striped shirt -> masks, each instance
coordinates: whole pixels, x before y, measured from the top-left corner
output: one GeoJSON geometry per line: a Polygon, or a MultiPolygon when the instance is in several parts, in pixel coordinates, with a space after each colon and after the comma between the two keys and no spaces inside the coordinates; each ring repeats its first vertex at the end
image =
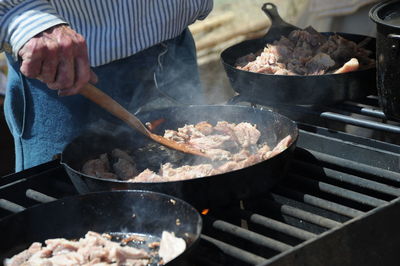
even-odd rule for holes
{"type": "Polygon", "coordinates": [[[53,26],[67,23],[76,31],[86,38],[91,66],[99,66],[115,60],[127,57],[158,43],[176,37],[189,25],[199,19],[204,19],[212,9],[213,0],[0,0],[0,50],[10,52],[16,57],[21,47],[31,38],[37,34],[53,26]]]}

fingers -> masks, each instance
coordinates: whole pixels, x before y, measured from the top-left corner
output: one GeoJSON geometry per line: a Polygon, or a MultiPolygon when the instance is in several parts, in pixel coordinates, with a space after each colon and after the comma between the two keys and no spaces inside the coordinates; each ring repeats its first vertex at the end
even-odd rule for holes
{"type": "Polygon", "coordinates": [[[50,84],[55,82],[57,73],[58,66],[60,62],[59,49],[55,42],[47,38],[44,38],[44,42],[46,43],[46,49],[44,59],[42,62],[41,71],[39,75],[40,80],[45,83],[50,84]]]}
{"type": "Polygon", "coordinates": [[[22,60],[20,71],[29,78],[36,78],[47,84],[50,89],[59,89],[59,95],[72,95],[78,93],[81,88],[90,81],[96,83],[98,78],[90,69],[86,43],[83,37],[65,25],[57,26],[45,31],[28,41],[20,51],[19,54],[22,60]]]}
{"type": "Polygon", "coordinates": [[[76,44],[77,42],[82,49],[76,50],[75,63],[74,74],[75,72],[75,82],[71,87],[67,89],[62,91],[59,95],[65,96],[68,95],[73,95],[79,93],[83,86],[92,80],[97,82],[97,77],[90,69],[90,68],[86,46],[86,43],[82,37],[79,35],[75,37],[76,44]]]}
{"type": "Polygon", "coordinates": [[[43,58],[43,52],[41,48],[37,49],[34,47],[40,45],[35,43],[31,43],[27,45],[26,45],[20,50],[19,55],[22,59],[22,63],[20,69],[21,73],[30,78],[35,78],[40,75],[43,58]],[[35,52],[33,51],[38,50],[35,52]]]}

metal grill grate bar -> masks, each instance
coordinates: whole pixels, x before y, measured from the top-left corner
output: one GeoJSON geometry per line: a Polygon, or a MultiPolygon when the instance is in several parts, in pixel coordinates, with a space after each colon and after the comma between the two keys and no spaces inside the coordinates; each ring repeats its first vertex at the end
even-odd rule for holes
{"type": "Polygon", "coordinates": [[[355,170],[359,172],[378,177],[385,178],[392,181],[400,182],[400,173],[398,173],[380,168],[364,164],[330,155],[315,151],[307,149],[305,149],[309,152],[319,160],[319,161],[350,169],[355,170]]]}
{"type": "Polygon", "coordinates": [[[246,263],[255,265],[260,264],[267,263],[270,261],[269,260],[254,254],[233,246],[218,240],[202,234],[200,239],[210,242],[215,245],[220,249],[226,254],[233,257],[238,259],[246,263]]]}
{"type": "Polygon", "coordinates": [[[349,217],[354,218],[360,216],[364,214],[364,212],[355,209],[339,204],[323,199],[316,197],[312,195],[300,192],[295,191],[291,189],[285,188],[280,186],[274,191],[287,195],[293,199],[304,202],[304,203],[318,207],[327,210],[343,215],[349,217]]]}
{"type": "Polygon", "coordinates": [[[296,179],[300,182],[314,188],[319,188],[319,190],[328,193],[344,198],[352,200],[359,203],[374,207],[378,207],[385,204],[389,202],[379,199],[346,189],[341,188],[327,183],[311,179],[305,178],[301,176],[293,174],[289,174],[292,178],[296,179]]]}
{"type": "Polygon", "coordinates": [[[372,121],[354,118],[349,116],[339,114],[331,112],[321,112],[320,117],[331,120],[342,122],[344,123],[362,127],[367,128],[378,130],[382,131],[395,133],[400,134],[400,127],[383,123],[372,121]]]}
{"type": "Polygon", "coordinates": [[[271,208],[277,209],[282,213],[302,220],[307,221],[312,223],[329,229],[337,227],[341,225],[341,223],[335,221],[306,211],[287,205],[283,204],[279,204],[279,203],[268,200],[263,200],[263,202],[267,206],[271,208]]]}
{"type": "Polygon", "coordinates": [[[26,196],[29,198],[39,202],[44,203],[51,202],[56,200],[56,198],[49,196],[37,191],[31,189],[27,189],[29,190],[26,190],[26,196]]]}
{"type": "Polygon", "coordinates": [[[229,223],[221,220],[217,220],[212,223],[214,228],[230,234],[234,235],[251,242],[271,249],[277,251],[282,252],[292,248],[292,246],[286,244],[268,237],[262,235],[243,228],[229,223]]]}
{"type": "Polygon", "coordinates": [[[335,106],[335,112],[346,111],[353,113],[364,115],[371,117],[372,117],[385,120],[386,118],[385,114],[381,111],[376,109],[368,108],[354,105],[346,104],[339,104],[335,106]]]}
{"type": "Polygon", "coordinates": [[[318,235],[281,222],[249,211],[237,209],[233,212],[235,212],[245,219],[247,219],[253,223],[260,225],[265,227],[285,234],[302,240],[307,240],[315,237],[318,235]]]}
{"type": "Polygon", "coordinates": [[[17,213],[22,211],[26,209],[22,206],[12,202],[5,199],[0,199],[0,208],[10,211],[10,212],[17,213]]]}
{"type": "Polygon", "coordinates": [[[294,160],[293,164],[306,170],[312,174],[316,175],[320,174],[321,169],[324,174],[328,177],[338,181],[344,182],[355,185],[360,187],[369,189],[396,197],[400,196],[400,189],[396,188],[377,182],[366,179],[353,175],[348,174],[338,171],[324,167],[320,167],[310,163],[302,161],[294,160]]]}

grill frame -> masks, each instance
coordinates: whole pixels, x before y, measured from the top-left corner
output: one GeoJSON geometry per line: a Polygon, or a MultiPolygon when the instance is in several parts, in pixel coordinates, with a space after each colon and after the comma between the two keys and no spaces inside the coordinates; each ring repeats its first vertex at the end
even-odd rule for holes
{"type": "MultiPolygon", "coordinates": [[[[387,121],[377,106],[377,98],[373,96],[356,103],[344,103],[331,106],[307,107],[279,107],[279,112],[299,122],[300,133],[294,158],[287,177],[284,182],[263,197],[235,203],[224,209],[213,209],[204,217],[204,229],[200,244],[206,252],[216,251],[206,256],[201,252],[193,257],[192,265],[340,265],[377,265],[378,262],[387,265],[396,265],[400,256],[393,247],[400,245],[400,231],[395,227],[400,221],[398,213],[400,206],[400,146],[395,144],[333,130],[326,122],[333,121],[346,125],[351,124],[390,134],[400,134],[400,127],[397,122],[387,121]],[[310,124],[309,116],[314,118],[310,124]],[[356,114],[362,117],[349,116],[356,114]]],[[[0,178],[0,210],[0,219],[12,213],[1,208],[9,208],[15,211],[38,204],[77,193],[58,161],[53,161],[24,171],[0,178]],[[63,191],[55,196],[55,191],[63,191]]],[[[239,102],[244,99],[237,98],[232,100],[239,102]]],[[[278,107],[270,107],[276,111],[278,107]]]]}

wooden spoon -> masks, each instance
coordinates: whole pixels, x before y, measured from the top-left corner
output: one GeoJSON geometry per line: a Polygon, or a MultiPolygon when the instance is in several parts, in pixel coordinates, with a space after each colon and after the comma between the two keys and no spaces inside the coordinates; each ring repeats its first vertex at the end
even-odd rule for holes
{"type": "Polygon", "coordinates": [[[209,157],[205,153],[199,150],[193,148],[185,144],[179,143],[161,136],[153,133],[149,131],[146,127],[136,116],[132,114],[109,96],[99,89],[91,84],[86,84],[79,93],[103,108],[123,121],[133,128],[137,130],[151,139],[165,146],[182,152],[205,157],[209,157]]]}

